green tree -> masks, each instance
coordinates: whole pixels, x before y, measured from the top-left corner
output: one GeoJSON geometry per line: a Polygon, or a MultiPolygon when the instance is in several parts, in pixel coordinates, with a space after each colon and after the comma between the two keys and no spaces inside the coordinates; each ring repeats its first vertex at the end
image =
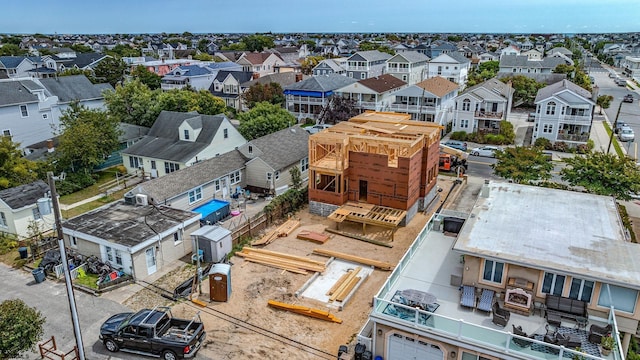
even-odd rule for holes
{"type": "Polygon", "coordinates": [[[58,73],[57,76],[61,77],[62,76],[85,75],[92,83],[96,83],[96,80],[92,71],[90,70],[84,70],[80,69],[73,67],[75,68],[67,68],[63,71],[58,73]]]}
{"type": "Polygon", "coordinates": [[[120,122],[149,127],[154,123],[161,110],[158,108],[157,93],[152,91],[144,84],[140,80],[136,79],[121,85],[116,86],[115,91],[104,91],[104,99],[109,115],[115,118],[120,122]]]}
{"type": "Polygon", "coordinates": [[[325,59],[323,56],[308,56],[308,57],[301,61],[301,70],[303,74],[307,75],[311,75],[313,71],[313,68],[318,65],[318,63],[325,59]]]}
{"type": "Polygon", "coordinates": [[[630,200],[630,193],[640,193],[640,171],[636,165],[635,160],[627,157],[619,157],[613,153],[608,154],[599,151],[587,153],[585,156],[578,156],[567,158],[563,160],[568,166],[559,171],[563,180],[568,182],[572,186],[577,186],[586,190],[587,192],[600,195],[613,196],[621,200],[630,200]]]}
{"type": "Polygon", "coordinates": [[[226,45],[228,46],[222,46],[222,50],[231,51],[242,51],[247,50],[247,46],[244,42],[240,41],[240,42],[226,45]]]}
{"type": "Polygon", "coordinates": [[[115,87],[117,83],[122,82],[124,78],[127,69],[127,65],[121,59],[117,59],[112,57],[108,57],[101,61],[97,64],[94,70],[95,77],[97,81],[102,82],[106,82],[110,84],[115,87]]]}
{"type": "Polygon", "coordinates": [[[14,299],[12,300],[6,300],[0,303],[0,358],[4,359],[17,358],[25,351],[30,350],[35,350],[35,345],[41,340],[44,333],[43,327],[46,319],[37,309],[29,307],[21,299],[14,299]]]}
{"type": "Polygon", "coordinates": [[[282,107],[265,102],[256,104],[254,108],[246,112],[238,114],[240,122],[239,131],[248,141],[286,128],[295,123],[295,117],[282,107]]]}
{"type": "Polygon", "coordinates": [[[91,47],[81,44],[75,44],[70,46],[71,49],[78,53],[90,53],[94,51],[91,47]]]}
{"type": "Polygon", "coordinates": [[[0,189],[11,188],[20,185],[27,184],[38,179],[38,172],[39,164],[24,158],[18,144],[12,142],[10,137],[2,136],[0,139],[0,189]]]}
{"type": "Polygon", "coordinates": [[[496,76],[499,70],[499,61],[489,61],[482,63],[476,68],[472,68],[469,74],[467,84],[468,87],[476,85],[483,82],[496,76]]]}
{"type": "Polygon", "coordinates": [[[502,82],[507,83],[511,81],[514,92],[514,103],[518,103],[520,102],[524,105],[530,107],[534,107],[534,101],[538,91],[542,88],[545,87],[545,83],[540,83],[531,78],[521,75],[513,76],[504,77],[500,79],[502,82]]]}
{"type": "Polygon", "coordinates": [[[302,186],[302,180],[300,168],[297,166],[293,166],[289,171],[291,178],[292,188],[299,191],[302,186]]]}
{"type": "Polygon", "coordinates": [[[194,55],[191,57],[195,60],[206,61],[213,61],[214,59],[215,58],[211,55],[205,52],[201,52],[201,53],[194,55]]]}
{"type": "Polygon", "coordinates": [[[278,83],[272,82],[273,83],[263,84],[257,83],[251,86],[242,96],[245,103],[251,110],[257,103],[264,102],[268,102],[276,105],[283,106],[285,100],[282,87],[278,83]]]}
{"type": "Polygon", "coordinates": [[[609,95],[601,95],[597,97],[596,103],[599,107],[600,105],[600,114],[603,114],[603,110],[609,108],[613,99],[613,96],[609,95]]]}
{"type": "Polygon", "coordinates": [[[553,69],[553,73],[565,74],[570,75],[575,71],[575,67],[571,65],[565,64],[559,64],[553,69]]]}
{"type": "Polygon", "coordinates": [[[105,53],[112,56],[117,58],[126,57],[136,57],[141,56],[141,50],[136,48],[134,48],[128,45],[119,44],[114,47],[114,48],[110,50],[106,50],[105,53]]]}
{"type": "Polygon", "coordinates": [[[159,89],[161,86],[161,81],[162,77],[153,72],[150,71],[145,67],[141,65],[136,66],[131,73],[133,78],[140,80],[141,83],[145,84],[148,88],[152,90],[159,89]]]}
{"type": "Polygon", "coordinates": [[[12,44],[4,44],[0,49],[0,56],[19,56],[24,55],[28,52],[26,50],[22,50],[18,45],[12,44]]]}
{"type": "Polygon", "coordinates": [[[362,112],[357,106],[356,100],[351,98],[347,98],[340,96],[332,96],[329,102],[325,105],[321,111],[321,116],[319,120],[321,123],[330,124],[335,124],[342,121],[346,121],[362,112]]]}
{"type": "Polygon", "coordinates": [[[395,55],[395,51],[387,46],[386,45],[378,44],[367,41],[362,41],[358,46],[359,50],[361,51],[378,50],[378,51],[387,53],[393,55],[395,55]]]}
{"type": "Polygon", "coordinates": [[[242,38],[242,43],[244,43],[246,47],[246,50],[251,51],[258,51],[258,52],[262,51],[266,48],[274,48],[274,42],[272,37],[264,35],[255,34],[253,35],[249,35],[242,38]]]}
{"type": "Polygon", "coordinates": [[[492,165],[495,174],[504,178],[513,180],[516,183],[529,183],[541,180],[547,180],[551,178],[551,172],[554,166],[547,159],[540,148],[534,147],[517,147],[508,147],[501,151],[497,151],[495,155],[497,162],[492,165]]]}
{"type": "Polygon", "coordinates": [[[186,112],[197,111],[199,114],[214,115],[220,114],[224,112],[226,108],[226,104],[221,98],[213,96],[210,92],[206,90],[194,91],[186,89],[176,90],[178,89],[159,93],[157,98],[159,111],[163,110],[181,112],[186,112]]]}
{"type": "Polygon", "coordinates": [[[203,38],[199,40],[196,48],[203,53],[208,53],[208,48],[209,40],[205,38],[203,38]]]}
{"type": "Polygon", "coordinates": [[[59,164],[63,168],[69,168],[74,172],[79,170],[89,173],[98,165],[102,163],[106,157],[119,148],[119,137],[120,133],[117,118],[108,116],[107,112],[97,109],[91,109],[73,102],[68,109],[63,111],[60,120],[60,126],[57,130],[59,137],[59,145],[57,151],[59,164]]]}

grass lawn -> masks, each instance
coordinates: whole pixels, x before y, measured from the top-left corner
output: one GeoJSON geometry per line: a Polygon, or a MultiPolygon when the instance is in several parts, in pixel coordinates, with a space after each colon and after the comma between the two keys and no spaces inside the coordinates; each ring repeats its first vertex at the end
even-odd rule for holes
{"type": "Polygon", "coordinates": [[[98,275],[97,274],[85,273],[85,275],[81,277],[79,277],[73,280],[75,284],[77,284],[85,286],[94,289],[98,289],[97,283],[98,279],[98,275]]]}
{"type": "Polygon", "coordinates": [[[94,201],[74,207],[68,210],[61,210],[62,218],[67,219],[74,217],[92,210],[104,205],[123,198],[125,193],[131,189],[127,188],[122,190],[118,191],[94,201]]]}
{"type": "Polygon", "coordinates": [[[114,169],[107,169],[97,173],[99,177],[96,183],[84,189],[82,189],[71,194],[65,195],[60,197],[60,203],[65,204],[72,204],[90,197],[104,193],[104,189],[100,190],[100,186],[109,182],[115,180],[115,173],[118,171],[114,169]]]}
{"type": "MultiPolygon", "coordinates": [[[[615,150],[617,155],[620,157],[625,157],[625,156],[615,136],[613,136],[612,140],[612,144],[615,150]]],[[[612,137],[612,131],[609,125],[606,121],[603,121],[603,124],[610,138],[612,137]]]]}

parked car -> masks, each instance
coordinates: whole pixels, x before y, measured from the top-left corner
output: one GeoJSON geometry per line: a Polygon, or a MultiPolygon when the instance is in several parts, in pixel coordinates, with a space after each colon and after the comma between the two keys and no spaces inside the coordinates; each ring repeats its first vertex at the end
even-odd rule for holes
{"type": "Polygon", "coordinates": [[[482,147],[475,148],[471,150],[471,154],[475,156],[491,157],[495,157],[495,152],[501,149],[499,147],[487,145],[482,147]]]}
{"type": "Polygon", "coordinates": [[[464,151],[467,151],[468,147],[467,143],[465,142],[453,140],[448,140],[450,141],[447,141],[443,144],[449,147],[464,151]]]}
{"type": "Polygon", "coordinates": [[[633,95],[632,94],[628,94],[624,96],[623,101],[623,102],[632,103],[633,103],[634,99],[633,95]]]}
{"type": "Polygon", "coordinates": [[[617,121],[615,126],[614,133],[617,134],[620,132],[621,128],[625,127],[629,127],[627,126],[629,125],[622,121],[617,121]]]}
{"type": "Polygon", "coordinates": [[[527,121],[530,122],[534,122],[536,117],[536,113],[534,112],[532,112],[528,114],[528,116],[527,121]]]}
{"type": "Polygon", "coordinates": [[[160,357],[164,360],[171,360],[193,358],[202,345],[206,337],[203,323],[197,313],[192,320],[173,318],[169,309],[164,307],[157,307],[153,309],[144,309],[134,313],[122,313],[112,316],[103,323],[100,329],[100,337],[108,351],[114,352],[121,350],[151,356],[160,357]]]}
{"type": "Polygon", "coordinates": [[[626,87],[627,83],[626,79],[618,78],[616,79],[616,83],[618,86],[622,86],[626,87]]]}
{"type": "Polygon", "coordinates": [[[635,138],[633,129],[629,128],[631,127],[626,126],[621,128],[618,134],[619,140],[625,142],[630,141],[634,141],[635,138]]]}
{"type": "Polygon", "coordinates": [[[609,74],[609,78],[616,78],[617,76],[617,74],[613,72],[610,72],[609,74]]]}
{"type": "Polygon", "coordinates": [[[305,130],[310,134],[315,134],[331,127],[333,125],[325,124],[324,124],[313,125],[315,126],[306,127],[305,130]]]}

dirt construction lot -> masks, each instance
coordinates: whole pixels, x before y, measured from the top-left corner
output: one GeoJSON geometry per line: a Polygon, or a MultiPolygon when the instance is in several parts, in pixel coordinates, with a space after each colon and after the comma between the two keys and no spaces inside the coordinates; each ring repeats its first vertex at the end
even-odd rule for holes
{"type": "MultiPolygon", "coordinates": [[[[231,277],[232,290],[230,302],[208,302],[208,280],[202,284],[203,293],[198,299],[207,300],[207,307],[203,308],[186,301],[173,306],[172,311],[175,317],[191,318],[198,310],[207,330],[207,341],[196,358],[204,359],[335,359],[340,344],[352,344],[372,309],[372,299],[391,273],[375,269],[340,312],[319,301],[295,297],[294,293],[299,290],[312,275],[296,274],[246,261],[239,257],[232,258],[231,277]],[[344,322],[338,324],[270,308],[266,303],[270,299],[329,311],[344,322]]],[[[327,262],[328,258],[312,254],[314,248],[333,250],[376,260],[397,263],[427,221],[429,215],[418,213],[408,225],[397,230],[392,249],[333,234],[328,241],[322,244],[296,239],[296,235],[303,229],[322,233],[326,227],[336,229],[335,223],[323,217],[309,214],[306,208],[295,214],[301,224],[290,236],[277,239],[263,248],[327,262]]],[[[159,304],[167,304],[167,300],[148,290],[143,290],[127,300],[125,304],[134,310],[159,304]]],[[[171,289],[194,273],[192,267],[187,266],[182,270],[169,275],[159,281],[158,286],[171,289]]],[[[448,177],[439,181],[442,200],[453,183],[448,177]]],[[[361,232],[361,225],[344,222],[339,229],[354,232],[361,232]]],[[[367,233],[384,230],[379,228],[367,227],[367,233]]]]}

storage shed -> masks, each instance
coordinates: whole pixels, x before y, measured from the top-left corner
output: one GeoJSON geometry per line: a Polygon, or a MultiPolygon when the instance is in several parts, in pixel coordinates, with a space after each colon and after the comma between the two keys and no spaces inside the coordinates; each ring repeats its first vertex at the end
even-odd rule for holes
{"type": "Polygon", "coordinates": [[[231,295],[231,277],[230,273],[231,267],[229,264],[214,264],[211,268],[209,272],[210,300],[224,302],[228,301],[231,295]]]}
{"type": "Polygon", "coordinates": [[[231,253],[232,247],[232,239],[230,231],[222,227],[218,226],[206,225],[191,233],[194,252],[198,249],[202,251],[203,261],[206,262],[219,262],[223,260],[227,254],[231,253]]]}

